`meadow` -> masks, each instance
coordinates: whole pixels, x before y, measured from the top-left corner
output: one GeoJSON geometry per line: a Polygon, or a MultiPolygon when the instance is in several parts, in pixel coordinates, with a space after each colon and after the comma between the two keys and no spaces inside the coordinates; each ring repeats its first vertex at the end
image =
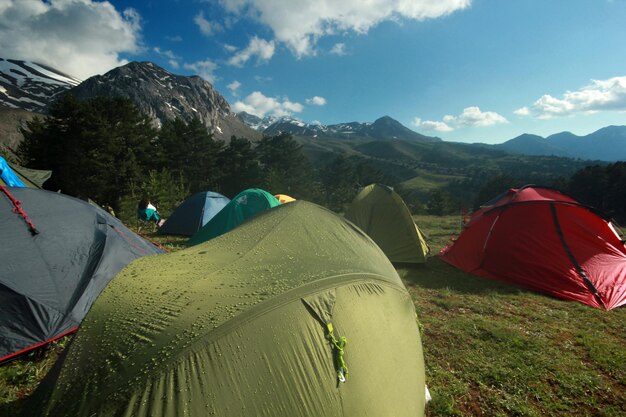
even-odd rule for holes
{"type": "MultiPolygon", "coordinates": [[[[521,289],[466,274],[432,256],[425,265],[396,267],[413,298],[422,328],[427,384],[433,399],[427,406],[426,416],[598,416],[613,417],[626,416],[626,307],[606,312],[574,302],[562,301],[521,289]]],[[[67,337],[46,347],[0,367],[0,416],[14,417],[68,342],[67,337]]],[[[425,216],[414,216],[417,223],[426,235],[434,256],[461,231],[461,219],[457,216],[425,216]]],[[[155,236],[148,235],[172,250],[182,249],[182,239],[155,236]]]]}

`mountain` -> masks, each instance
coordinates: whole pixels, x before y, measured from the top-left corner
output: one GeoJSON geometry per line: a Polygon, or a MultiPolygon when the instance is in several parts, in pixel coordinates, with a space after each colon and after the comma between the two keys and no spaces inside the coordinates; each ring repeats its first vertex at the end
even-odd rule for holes
{"type": "Polygon", "coordinates": [[[288,133],[294,136],[320,138],[353,138],[379,140],[392,139],[397,139],[422,142],[441,142],[440,138],[422,135],[411,130],[389,116],[382,117],[371,123],[352,122],[332,125],[311,124],[289,117],[283,117],[279,118],[270,116],[262,119],[256,116],[242,112],[238,114],[243,121],[253,128],[269,136],[277,135],[283,133],[288,133]]]}
{"type": "Polygon", "coordinates": [[[506,142],[496,147],[502,150],[513,153],[519,153],[529,155],[544,155],[567,156],[572,156],[566,149],[552,143],[541,136],[529,134],[523,134],[506,142]]]}
{"type": "Polygon", "coordinates": [[[528,155],[563,156],[588,160],[611,161],[626,160],[626,126],[609,126],[584,136],[578,136],[570,132],[563,132],[551,135],[546,138],[540,136],[524,134],[493,147],[508,152],[528,155]]]}
{"type": "MultiPolygon", "coordinates": [[[[49,105],[61,95],[69,91],[79,98],[86,99],[98,96],[122,96],[131,98],[140,110],[152,118],[155,126],[161,126],[165,120],[171,120],[177,117],[187,120],[197,117],[216,138],[228,139],[233,135],[254,140],[261,138],[260,133],[250,128],[232,111],[227,101],[208,82],[197,76],[181,76],[172,74],[150,62],[133,62],[110,71],[105,74],[92,77],[82,82],[76,78],[44,65],[31,62],[0,58],[0,109],[15,109],[17,113],[2,118],[8,123],[16,122],[1,128],[11,132],[18,131],[19,124],[30,117],[17,117],[16,114],[24,115],[19,110],[43,114],[47,113],[49,105]]],[[[12,148],[16,141],[12,139],[5,147],[12,148]]]]}
{"type": "Polygon", "coordinates": [[[49,105],[61,94],[69,90],[80,83],[78,79],[65,74],[50,67],[32,62],[0,58],[0,107],[19,109],[40,113],[45,113],[49,105]]]}
{"type": "Polygon", "coordinates": [[[199,119],[216,138],[228,139],[233,135],[250,139],[258,139],[261,135],[249,127],[232,111],[228,102],[214,89],[210,83],[198,76],[183,76],[175,75],[150,62],[133,62],[116,68],[103,75],[91,77],[69,91],[78,98],[86,99],[98,96],[121,96],[130,98],[142,112],[152,118],[155,126],[160,127],[164,121],[178,117],[188,121],[195,117],[199,119]]]}

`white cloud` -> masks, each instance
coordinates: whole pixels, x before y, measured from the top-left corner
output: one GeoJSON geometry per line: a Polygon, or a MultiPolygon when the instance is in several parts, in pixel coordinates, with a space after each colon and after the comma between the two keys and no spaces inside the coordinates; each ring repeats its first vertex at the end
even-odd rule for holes
{"type": "Polygon", "coordinates": [[[523,107],[514,111],[514,115],[515,114],[519,116],[529,116],[530,114],[530,109],[527,107],[523,107]]]}
{"type": "Polygon", "coordinates": [[[230,53],[233,53],[239,49],[235,46],[228,44],[224,44],[223,46],[226,51],[230,53]]]}
{"type": "Polygon", "coordinates": [[[272,81],[272,77],[266,76],[255,75],[254,78],[257,82],[262,83],[267,83],[271,81],[272,81]]]}
{"type": "Polygon", "coordinates": [[[413,122],[414,125],[428,131],[449,132],[455,129],[449,126],[445,122],[431,121],[427,120],[425,121],[417,117],[416,117],[413,122]]]}
{"type": "Polygon", "coordinates": [[[269,61],[273,55],[275,50],[275,46],[274,41],[267,41],[254,36],[250,41],[249,45],[244,49],[238,52],[229,59],[228,63],[233,66],[242,67],[248,60],[254,56],[257,56],[257,64],[269,61]]]}
{"type": "Polygon", "coordinates": [[[155,52],[159,55],[164,57],[168,59],[168,62],[170,66],[176,69],[180,68],[179,60],[180,58],[174,54],[175,53],[170,50],[162,50],[158,47],[154,47],[153,50],[155,52]]]}
{"type": "Polygon", "coordinates": [[[225,9],[237,16],[252,16],[261,23],[270,27],[277,41],[284,43],[298,56],[302,56],[314,54],[316,41],[323,36],[345,31],[353,31],[359,33],[365,33],[371,28],[384,21],[405,19],[420,20],[440,17],[470,6],[472,0],[365,0],[298,0],[219,0],[225,9]]]}
{"type": "Polygon", "coordinates": [[[173,42],[182,42],[183,40],[183,39],[180,35],[176,35],[174,36],[167,36],[165,37],[168,41],[173,42]]]}
{"type": "Polygon", "coordinates": [[[615,110],[622,111],[626,110],[626,76],[616,77],[605,80],[591,80],[590,84],[576,91],[566,91],[561,99],[548,95],[544,95],[533,103],[530,107],[524,107],[515,111],[516,114],[524,116],[532,116],[541,119],[546,119],[563,116],[567,116],[579,113],[589,113],[615,110]]]}
{"type": "Polygon", "coordinates": [[[314,96],[314,97],[307,99],[306,98],[306,103],[312,105],[320,106],[324,106],[326,103],[326,99],[322,97],[318,96],[314,96]]]}
{"type": "Polygon", "coordinates": [[[194,21],[199,28],[202,34],[206,36],[212,36],[215,31],[221,30],[221,26],[217,23],[208,21],[204,16],[204,14],[201,10],[194,18],[194,21]]]}
{"type": "Polygon", "coordinates": [[[100,74],[128,62],[119,57],[119,53],[136,53],[140,51],[141,18],[135,10],[130,8],[120,13],[111,3],[88,0],[65,0],[47,1],[1,0],[0,5],[0,49],[3,57],[41,62],[74,76],[84,79],[96,74],[100,74]]]}
{"type": "Polygon", "coordinates": [[[416,117],[413,122],[414,125],[426,130],[433,130],[441,132],[448,132],[458,128],[468,128],[485,127],[502,123],[508,123],[507,119],[497,113],[488,111],[486,112],[481,111],[478,106],[472,106],[464,109],[462,113],[457,116],[449,115],[445,115],[441,121],[437,121],[423,120],[416,117]]]}
{"type": "Polygon", "coordinates": [[[234,81],[228,84],[227,87],[234,95],[239,88],[240,88],[241,84],[239,81],[235,80],[234,81]]]}
{"type": "Polygon", "coordinates": [[[212,61],[208,59],[206,60],[197,62],[189,64],[184,64],[184,68],[194,71],[198,75],[207,81],[211,83],[215,82],[215,78],[214,71],[219,67],[212,61]]]}
{"type": "Polygon", "coordinates": [[[153,50],[158,54],[167,58],[172,59],[170,60],[175,60],[180,59],[170,50],[162,50],[158,47],[154,47],[153,50]]]}
{"type": "Polygon", "coordinates": [[[302,111],[303,107],[301,103],[292,102],[287,99],[283,99],[268,97],[258,91],[256,91],[249,95],[242,101],[236,101],[232,107],[235,112],[239,112],[244,111],[262,118],[267,115],[271,115],[280,117],[285,116],[289,116],[294,113],[298,113],[302,111]]]}
{"type": "Polygon", "coordinates": [[[505,118],[497,113],[489,111],[483,112],[476,106],[472,106],[464,109],[460,116],[454,116],[448,115],[444,116],[443,121],[448,124],[457,128],[464,127],[484,127],[496,124],[509,122],[505,118]]]}
{"type": "Polygon", "coordinates": [[[343,43],[338,43],[334,45],[330,51],[331,54],[342,56],[346,54],[345,44],[343,43]]]}

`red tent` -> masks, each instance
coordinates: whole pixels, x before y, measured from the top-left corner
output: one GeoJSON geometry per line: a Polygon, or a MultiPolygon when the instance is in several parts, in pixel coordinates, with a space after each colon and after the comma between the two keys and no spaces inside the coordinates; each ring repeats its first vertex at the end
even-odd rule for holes
{"type": "Polygon", "coordinates": [[[599,308],[610,309],[626,304],[626,247],[617,230],[608,218],[553,189],[529,186],[518,189],[511,189],[488,203],[475,212],[456,241],[441,251],[440,258],[464,271],[475,275],[511,283],[568,300],[575,300],[599,308]]]}

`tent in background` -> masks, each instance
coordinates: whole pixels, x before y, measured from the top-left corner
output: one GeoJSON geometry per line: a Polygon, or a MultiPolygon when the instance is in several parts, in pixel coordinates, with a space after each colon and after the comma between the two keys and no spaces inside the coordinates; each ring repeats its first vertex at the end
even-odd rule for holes
{"type": "Polygon", "coordinates": [[[263,211],[280,205],[280,202],[272,195],[262,189],[252,188],[243,191],[233,198],[229,203],[195,234],[190,239],[186,245],[194,245],[214,238],[228,232],[240,224],[245,220],[258,214],[263,211]]]}
{"type": "Polygon", "coordinates": [[[626,248],[616,229],[607,218],[601,216],[594,210],[555,190],[542,187],[527,186],[519,189],[510,189],[475,212],[456,241],[441,251],[441,259],[468,273],[514,284],[567,300],[574,300],[599,308],[611,309],[626,304],[626,248]]]}
{"type": "Polygon", "coordinates": [[[230,201],[227,197],[215,192],[206,191],[199,192],[188,198],[176,208],[163,225],[159,228],[157,233],[163,235],[181,235],[192,236],[219,212],[230,201]]]}
{"type": "Polygon", "coordinates": [[[126,228],[121,222],[102,210],[88,203],[63,194],[32,188],[0,188],[0,236],[2,240],[0,247],[0,362],[75,330],[101,291],[120,270],[135,258],[164,252],[126,228]]]}
{"type": "Polygon", "coordinates": [[[222,237],[164,256],[141,258],[122,271],[100,295],[68,349],[28,402],[25,416],[124,416],[145,417],[210,416],[247,417],[343,417],[368,416],[419,417],[424,415],[425,387],[423,354],[413,301],[394,268],[379,248],[361,230],[330,211],[306,201],[297,201],[264,212],[222,237]]]}
{"type": "Polygon", "coordinates": [[[0,156],[0,185],[9,186],[7,187],[24,186],[34,188],[42,188],[44,183],[51,177],[53,171],[32,169],[19,166],[18,165],[9,163],[0,156]],[[22,184],[17,183],[9,181],[5,181],[4,177],[7,165],[11,172],[15,175],[22,184]]]}
{"type": "Polygon", "coordinates": [[[4,158],[0,156],[0,185],[12,187],[25,187],[25,184],[17,176],[9,166],[4,158]]]}
{"type": "Polygon", "coordinates": [[[277,194],[273,196],[282,204],[285,204],[291,202],[296,201],[296,199],[288,195],[284,194],[277,194]]]}
{"type": "Polygon", "coordinates": [[[425,263],[429,249],[423,234],[415,223],[409,210],[400,196],[390,187],[379,184],[372,184],[363,188],[353,201],[345,214],[346,219],[350,220],[362,229],[376,242],[392,262],[403,263],[425,263]]]}

